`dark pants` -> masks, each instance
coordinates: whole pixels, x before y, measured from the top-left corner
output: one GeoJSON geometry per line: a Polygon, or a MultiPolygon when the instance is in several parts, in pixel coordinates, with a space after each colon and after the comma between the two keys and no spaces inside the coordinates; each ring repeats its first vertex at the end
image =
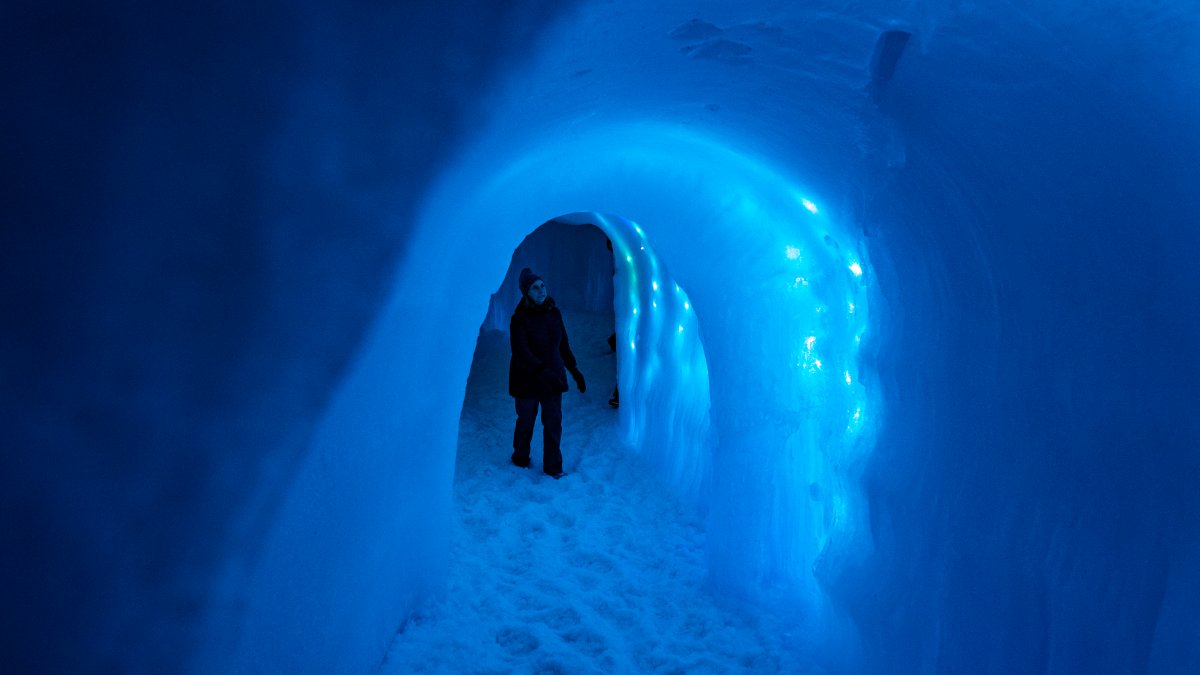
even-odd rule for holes
{"type": "Polygon", "coordinates": [[[515,399],[515,406],[518,417],[514,434],[512,459],[519,464],[527,464],[530,459],[530,445],[533,435],[539,404],[542,411],[543,440],[543,472],[553,475],[562,471],[562,456],[560,451],[562,410],[561,405],[562,399],[561,394],[554,394],[540,399],[515,399]]]}

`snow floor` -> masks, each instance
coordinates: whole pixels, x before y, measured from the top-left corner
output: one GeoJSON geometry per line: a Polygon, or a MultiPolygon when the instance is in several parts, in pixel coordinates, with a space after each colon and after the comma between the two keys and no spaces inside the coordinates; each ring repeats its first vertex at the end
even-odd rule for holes
{"type": "Polygon", "coordinates": [[[714,597],[706,585],[703,523],[683,506],[622,447],[617,411],[607,405],[615,378],[615,360],[605,340],[612,331],[613,315],[565,313],[570,342],[589,385],[584,395],[573,389],[564,396],[563,454],[566,477],[557,481],[541,473],[541,423],[535,433],[532,468],[522,469],[509,463],[515,407],[507,392],[508,334],[491,331],[481,336],[470,375],[460,425],[455,482],[455,509],[447,593],[412,617],[392,643],[381,673],[797,673],[820,672],[791,648],[799,641],[773,618],[714,597]]]}

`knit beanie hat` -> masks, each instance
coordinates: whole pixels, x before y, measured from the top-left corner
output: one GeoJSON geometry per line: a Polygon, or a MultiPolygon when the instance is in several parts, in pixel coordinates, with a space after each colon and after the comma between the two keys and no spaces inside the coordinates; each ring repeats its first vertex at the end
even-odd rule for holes
{"type": "Polygon", "coordinates": [[[520,272],[519,281],[519,287],[523,296],[527,294],[530,287],[537,281],[541,280],[541,277],[533,273],[530,268],[525,268],[520,272]]]}

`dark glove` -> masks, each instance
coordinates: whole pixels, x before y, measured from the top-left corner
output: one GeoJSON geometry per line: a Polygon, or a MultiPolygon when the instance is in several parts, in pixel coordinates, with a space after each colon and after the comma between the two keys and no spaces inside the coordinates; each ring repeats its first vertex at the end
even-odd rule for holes
{"type": "Polygon", "coordinates": [[[586,390],[586,383],[583,374],[577,369],[571,370],[571,374],[574,379],[580,393],[584,393],[586,390]]]}

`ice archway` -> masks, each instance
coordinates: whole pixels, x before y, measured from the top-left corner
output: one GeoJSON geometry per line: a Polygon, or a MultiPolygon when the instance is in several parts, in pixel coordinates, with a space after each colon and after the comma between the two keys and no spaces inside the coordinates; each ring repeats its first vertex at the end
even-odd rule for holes
{"type": "MultiPolygon", "coordinates": [[[[817,615],[828,609],[812,576],[813,565],[835,528],[849,541],[863,521],[853,474],[868,447],[874,407],[861,381],[858,355],[867,327],[867,261],[858,239],[824,214],[806,192],[759,160],[689,131],[654,125],[624,125],[580,135],[544,130],[530,146],[482,143],[487,161],[470,154],[460,170],[450,170],[420,219],[398,284],[401,288],[441,274],[436,295],[422,294],[421,301],[453,307],[455,298],[487,298],[491,280],[503,276],[507,250],[542,213],[574,213],[596,205],[636,220],[600,215],[595,221],[613,240],[616,265],[622,375],[630,394],[624,412],[636,444],[683,496],[708,512],[712,523],[710,554],[724,584],[750,595],[771,594],[805,604],[817,615]],[[696,386],[686,365],[701,340],[708,368],[696,386]],[[709,390],[717,444],[710,451],[707,426],[709,390]],[[444,273],[445,269],[478,269],[478,276],[460,278],[444,273]],[[682,432],[672,445],[640,442],[645,434],[660,440],[682,432]],[[683,289],[690,298],[677,308],[668,301],[683,289]],[[648,391],[675,390],[668,400],[648,391]]],[[[450,361],[469,365],[471,323],[479,313],[446,316],[447,336],[460,336],[450,361]]],[[[428,349],[445,350],[445,339],[429,341],[428,349]]],[[[397,317],[410,316],[416,307],[396,307],[397,317]]],[[[416,351],[418,361],[436,358],[416,351]]]]}

